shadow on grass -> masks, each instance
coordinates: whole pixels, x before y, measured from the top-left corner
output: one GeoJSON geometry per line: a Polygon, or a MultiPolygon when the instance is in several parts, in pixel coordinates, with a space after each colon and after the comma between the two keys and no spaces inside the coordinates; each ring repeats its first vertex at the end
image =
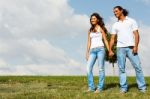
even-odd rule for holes
{"type": "MultiPolygon", "coordinates": [[[[129,84],[128,88],[129,86],[129,90],[133,88],[138,88],[138,87],[137,83],[132,83],[134,84],[129,84]]],[[[147,88],[149,85],[150,84],[146,84],[147,88]]]]}
{"type": "MultiPolygon", "coordinates": [[[[108,84],[105,84],[105,86],[104,90],[107,90],[108,89],[120,87],[119,83],[112,83],[108,84]]],[[[137,84],[135,83],[131,84],[129,84],[129,90],[133,88],[138,88],[137,84]]],[[[147,87],[149,87],[149,84],[146,84],[147,87]]]]}
{"type": "Polygon", "coordinates": [[[120,85],[117,83],[112,83],[108,84],[105,84],[105,86],[104,90],[105,90],[118,87],[120,85]]]}

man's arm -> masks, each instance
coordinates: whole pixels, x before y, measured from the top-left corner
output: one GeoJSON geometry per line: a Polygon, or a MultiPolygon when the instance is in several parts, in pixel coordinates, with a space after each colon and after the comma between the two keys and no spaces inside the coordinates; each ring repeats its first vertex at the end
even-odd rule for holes
{"type": "Polygon", "coordinates": [[[109,56],[113,56],[114,54],[112,50],[113,45],[114,45],[116,34],[112,34],[111,37],[109,45],[110,47],[108,48],[110,48],[109,52],[109,56]]]}
{"type": "Polygon", "coordinates": [[[136,31],[133,31],[135,38],[135,46],[133,47],[133,51],[134,55],[136,53],[138,53],[138,47],[140,38],[138,30],[134,30],[136,31]]]}

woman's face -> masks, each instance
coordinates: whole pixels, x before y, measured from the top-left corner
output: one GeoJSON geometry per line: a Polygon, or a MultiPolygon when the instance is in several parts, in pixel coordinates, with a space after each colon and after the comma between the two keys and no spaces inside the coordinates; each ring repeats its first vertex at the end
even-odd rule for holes
{"type": "Polygon", "coordinates": [[[98,23],[98,19],[94,16],[92,16],[90,21],[91,21],[92,26],[93,25],[96,25],[98,23]]]}

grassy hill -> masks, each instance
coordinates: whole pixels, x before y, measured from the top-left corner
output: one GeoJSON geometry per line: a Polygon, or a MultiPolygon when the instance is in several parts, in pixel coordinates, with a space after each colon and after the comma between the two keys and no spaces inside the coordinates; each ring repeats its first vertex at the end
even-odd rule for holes
{"type": "MultiPolygon", "coordinates": [[[[85,92],[87,89],[87,80],[85,76],[0,76],[0,99],[150,99],[150,79],[149,77],[145,77],[148,88],[148,89],[146,93],[140,93],[138,89],[136,84],[135,77],[128,77],[129,91],[128,93],[124,94],[122,94],[119,92],[118,77],[106,77],[105,83],[105,87],[104,91],[98,94],[93,93],[89,93],[85,92]]],[[[98,77],[95,77],[95,82],[97,85],[98,79],[98,77]]]]}

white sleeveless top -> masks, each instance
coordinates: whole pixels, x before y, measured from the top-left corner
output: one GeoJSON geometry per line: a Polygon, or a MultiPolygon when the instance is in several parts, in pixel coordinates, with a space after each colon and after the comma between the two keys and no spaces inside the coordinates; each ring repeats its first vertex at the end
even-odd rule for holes
{"type": "Polygon", "coordinates": [[[99,32],[92,32],[90,33],[91,43],[90,49],[98,47],[103,47],[104,45],[103,41],[102,40],[102,33],[98,31],[99,32]]]}

